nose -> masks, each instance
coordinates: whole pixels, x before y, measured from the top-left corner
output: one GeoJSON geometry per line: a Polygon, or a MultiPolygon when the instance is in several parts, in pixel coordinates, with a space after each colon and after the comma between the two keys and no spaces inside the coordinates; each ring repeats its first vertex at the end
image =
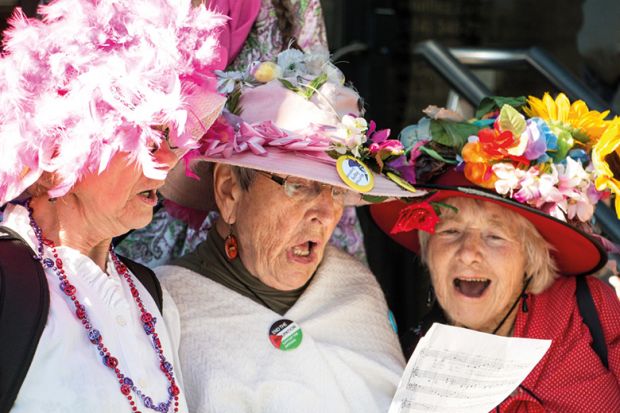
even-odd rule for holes
{"type": "Polygon", "coordinates": [[[458,248],[457,255],[458,259],[461,260],[464,264],[468,265],[481,262],[482,256],[482,237],[480,231],[466,230],[459,239],[460,244],[458,248]]]}
{"type": "Polygon", "coordinates": [[[321,193],[313,201],[309,203],[308,213],[313,222],[319,222],[325,225],[331,225],[335,220],[337,221],[342,213],[343,205],[334,199],[332,193],[332,188],[329,186],[321,186],[321,193]]]}
{"type": "Polygon", "coordinates": [[[167,170],[171,170],[177,163],[179,159],[175,153],[170,147],[168,141],[164,140],[159,147],[153,154],[156,160],[160,165],[159,169],[167,170]]]}

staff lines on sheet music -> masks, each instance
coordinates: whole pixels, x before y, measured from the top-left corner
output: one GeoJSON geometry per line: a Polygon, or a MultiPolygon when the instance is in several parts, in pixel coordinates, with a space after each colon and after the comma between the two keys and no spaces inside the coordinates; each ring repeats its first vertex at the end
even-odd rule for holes
{"type": "Polygon", "coordinates": [[[461,364],[468,367],[475,365],[481,368],[487,368],[494,371],[499,370],[507,366],[514,368],[522,368],[528,365],[525,363],[519,363],[515,361],[511,361],[507,363],[504,359],[487,357],[483,355],[476,355],[460,352],[446,350],[424,349],[420,353],[420,358],[425,357],[429,357],[443,363],[447,362],[461,364]]]}
{"type": "Polygon", "coordinates": [[[507,374],[503,376],[498,375],[494,377],[486,377],[466,375],[467,376],[460,376],[447,373],[438,372],[433,370],[427,370],[415,367],[412,372],[410,381],[440,382],[443,383],[460,385],[464,383],[474,383],[479,384],[481,388],[489,389],[495,387],[500,387],[514,382],[515,374],[507,374]]]}

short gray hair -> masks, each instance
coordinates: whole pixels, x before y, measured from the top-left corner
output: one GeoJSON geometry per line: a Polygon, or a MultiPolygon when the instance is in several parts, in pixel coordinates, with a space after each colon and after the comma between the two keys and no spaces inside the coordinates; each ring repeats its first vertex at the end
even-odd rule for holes
{"type": "MultiPolygon", "coordinates": [[[[520,243],[523,252],[526,258],[526,267],[525,269],[526,277],[531,279],[528,286],[527,291],[533,294],[539,294],[548,288],[558,276],[557,266],[551,254],[554,249],[542,236],[531,222],[521,215],[507,208],[506,209],[506,219],[515,225],[517,233],[520,234],[520,243]]],[[[418,231],[418,235],[420,246],[420,256],[424,264],[427,264],[428,252],[428,242],[431,235],[427,232],[423,231],[418,231]]],[[[459,198],[458,204],[473,202],[478,210],[484,207],[486,201],[468,198],[459,198]]],[[[450,216],[459,212],[457,212],[449,208],[441,208],[441,217],[450,216]]],[[[441,202],[450,203],[453,198],[449,198],[441,202]]]]}
{"type": "Polygon", "coordinates": [[[253,182],[256,176],[256,171],[252,169],[236,166],[230,166],[237,180],[241,187],[244,191],[248,191],[249,187],[253,182]]]}

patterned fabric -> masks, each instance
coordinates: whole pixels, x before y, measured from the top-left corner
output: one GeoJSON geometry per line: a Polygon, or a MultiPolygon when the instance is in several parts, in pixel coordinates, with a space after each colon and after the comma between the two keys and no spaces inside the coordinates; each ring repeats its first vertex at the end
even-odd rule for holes
{"type": "MultiPolygon", "coordinates": [[[[195,249],[198,244],[206,239],[207,232],[218,216],[215,212],[209,214],[199,229],[192,229],[182,221],[171,216],[166,210],[162,209],[156,213],[151,223],[145,228],[132,232],[116,248],[120,254],[150,267],[164,265],[176,258],[195,249]]],[[[272,59],[288,45],[282,44],[281,33],[277,26],[277,16],[271,0],[262,0],[261,10],[241,52],[229,68],[238,70],[247,67],[251,62],[259,60],[263,61],[272,59]]],[[[307,51],[320,47],[327,48],[325,28],[320,0],[289,0],[294,12],[295,20],[293,35],[297,40],[298,45],[307,51]]],[[[353,207],[348,207],[345,211],[332,236],[330,243],[365,262],[366,256],[363,244],[363,237],[360,225],[353,207]]]]}
{"type": "MultiPolygon", "coordinates": [[[[262,6],[254,26],[238,56],[228,69],[233,70],[243,70],[251,63],[255,61],[269,61],[274,59],[277,54],[289,46],[282,43],[281,33],[278,27],[276,13],[271,0],[262,0],[262,6]]],[[[293,35],[300,47],[306,51],[319,47],[327,49],[326,31],[319,0],[290,0],[295,20],[293,35]]]]}

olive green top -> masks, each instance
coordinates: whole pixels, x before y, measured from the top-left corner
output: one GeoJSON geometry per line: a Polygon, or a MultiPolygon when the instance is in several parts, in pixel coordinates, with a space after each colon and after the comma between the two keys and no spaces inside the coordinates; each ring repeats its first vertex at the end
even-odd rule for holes
{"type": "Polygon", "coordinates": [[[176,260],[173,264],[186,268],[202,275],[264,306],[281,315],[285,314],[295,303],[305,290],[310,281],[298,289],[287,291],[279,290],[266,285],[246,269],[239,257],[231,261],[226,256],[224,246],[224,240],[214,228],[209,231],[206,241],[202,242],[194,251],[176,260]]]}

